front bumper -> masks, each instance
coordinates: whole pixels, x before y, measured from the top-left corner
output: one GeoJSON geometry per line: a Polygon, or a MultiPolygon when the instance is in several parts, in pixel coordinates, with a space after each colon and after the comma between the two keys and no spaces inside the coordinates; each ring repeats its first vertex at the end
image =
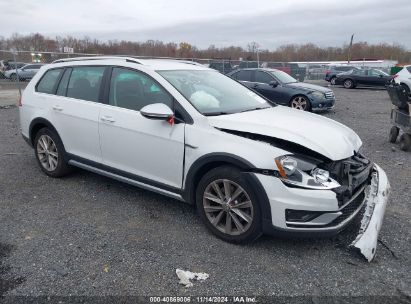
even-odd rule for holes
{"type": "Polygon", "coordinates": [[[314,111],[318,111],[329,110],[333,108],[334,108],[335,102],[336,101],[335,98],[325,99],[320,99],[312,98],[311,96],[310,101],[311,105],[311,109],[314,111]]]}
{"type": "Polygon", "coordinates": [[[387,202],[390,187],[386,174],[378,165],[374,165],[370,185],[366,185],[362,195],[354,198],[351,202],[355,203],[349,213],[345,213],[342,209],[347,208],[347,203],[342,207],[338,207],[338,201],[334,192],[329,190],[310,190],[294,188],[290,188],[282,184],[278,179],[267,176],[257,176],[266,191],[270,205],[271,211],[271,222],[265,221],[263,227],[264,233],[277,236],[296,237],[326,237],[336,235],[352,223],[355,218],[359,215],[361,210],[365,210],[361,223],[361,227],[359,232],[351,246],[358,249],[365,258],[369,261],[373,259],[376,250],[378,234],[381,227],[387,202]],[[342,213],[339,217],[324,225],[311,226],[307,225],[298,226],[292,225],[286,220],[285,215],[287,209],[312,211],[331,215],[332,214],[342,213]]]}

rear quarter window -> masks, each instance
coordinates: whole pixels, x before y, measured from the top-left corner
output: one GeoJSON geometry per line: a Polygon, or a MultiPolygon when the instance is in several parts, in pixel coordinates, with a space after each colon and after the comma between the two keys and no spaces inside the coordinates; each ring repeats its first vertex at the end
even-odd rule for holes
{"type": "Polygon", "coordinates": [[[411,72],[411,66],[409,66],[405,69],[407,69],[410,74],[411,72]]]}
{"type": "Polygon", "coordinates": [[[53,70],[48,70],[43,76],[39,82],[36,87],[36,91],[41,93],[54,94],[55,88],[58,80],[63,69],[51,69],[53,70]]]}

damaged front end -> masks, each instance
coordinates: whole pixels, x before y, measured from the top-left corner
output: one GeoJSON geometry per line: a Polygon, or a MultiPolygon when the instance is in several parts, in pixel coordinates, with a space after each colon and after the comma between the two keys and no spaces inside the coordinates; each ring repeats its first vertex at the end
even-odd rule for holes
{"type": "Polygon", "coordinates": [[[360,230],[355,240],[351,243],[350,247],[356,248],[370,263],[375,256],[378,239],[378,235],[381,228],[384,215],[390,191],[390,187],[388,179],[385,173],[378,165],[374,165],[372,174],[371,183],[365,190],[365,197],[364,201],[365,207],[365,211],[361,223],[360,230]]]}

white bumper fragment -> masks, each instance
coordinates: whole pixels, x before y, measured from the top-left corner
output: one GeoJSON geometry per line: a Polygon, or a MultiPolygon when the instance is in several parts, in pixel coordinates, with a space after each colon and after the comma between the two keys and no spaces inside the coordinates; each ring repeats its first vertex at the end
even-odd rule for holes
{"type": "Polygon", "coordinates": [[[378,235],[381,228],[387,202],[389,197],[390,187],[388,179],[385,173],[378,165],[374,165],[374,171],[372,175],[371,185],[366,188],[365,204],[366,206],[359,233],[356,238],[351,244],[352,247],[358,248],[361,253],[370,263],[375,256],[378,239],[378,235]]]}

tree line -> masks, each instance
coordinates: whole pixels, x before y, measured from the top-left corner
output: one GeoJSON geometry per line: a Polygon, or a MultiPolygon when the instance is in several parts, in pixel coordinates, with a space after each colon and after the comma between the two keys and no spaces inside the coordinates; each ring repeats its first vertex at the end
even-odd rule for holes
{"type": "MultiPolygon", "coordinates": [[[[212,44],[208,48],[200,49],[187,42],[178,43],[155,40],[148,40],[143,42],[120,40],[112,40],[104,41],[91,38],[87,36],[80,38],[65,36],[48,37],[39,33],[24,35],[14,34],[7,38],[0,36],[0,50],[14,49],[18,51],[49,52],[61,52],[64,47],[71,47],[77,53],[144,56],[190,58],[225,59],[237,60],[241,58],[245,60],[257,60],[257,50],[260,61],[277,61],[281,62],[292,61],[324,61],[347,60],[349,46],[345,45],[337,47],[321,47],[312,43],[283,45],[273,50],[259,49],[257,43],[251,42],[245,47],[236,46],[218,47],[212,44]]],[[[386,59],[397,60],[401,63],[411,63],[411,51],[399,44],[390,44],[386,43],[372,44],[365,42],[357,42],[352,45],[351,60],[376,59],[386,59]]]]}

